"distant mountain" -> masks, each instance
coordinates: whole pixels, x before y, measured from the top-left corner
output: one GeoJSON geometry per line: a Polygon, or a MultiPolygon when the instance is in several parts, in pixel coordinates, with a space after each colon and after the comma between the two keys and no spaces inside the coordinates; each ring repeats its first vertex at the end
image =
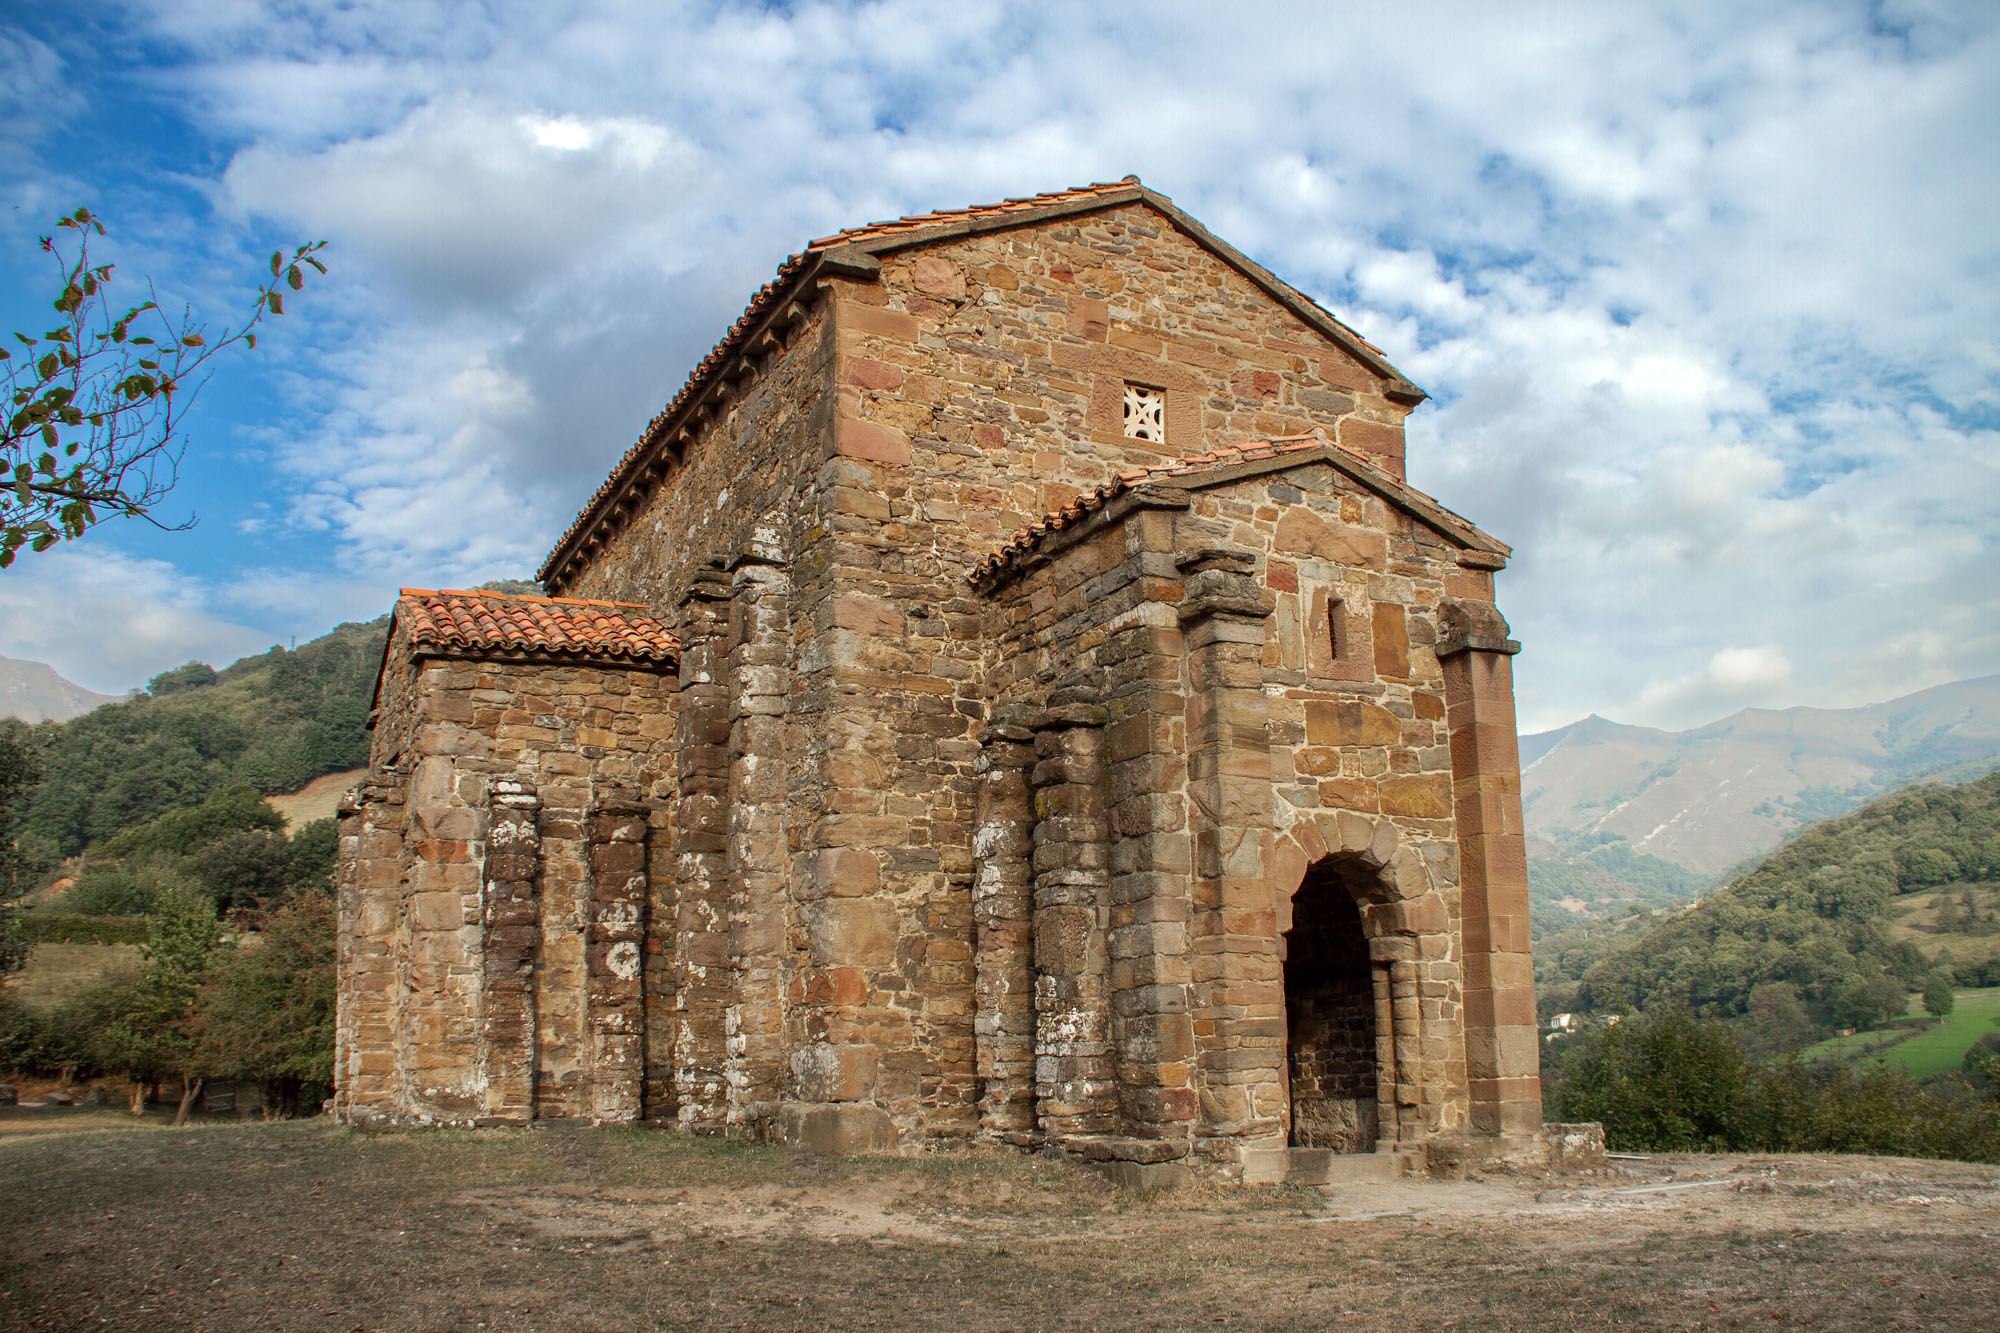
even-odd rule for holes
{"type": "Polygon", "coordinates": [[[37,872],[133,826],[200,805],[219,791],[244,782],[263,793],[297,792],[316,777],[365,765],[368,754],[367,716],[388,625],[386,617],[367,624],[345,624],[288,652],[280,646],[217,671],[195,662],[153,678],[152,691],[37,730],[42,775],[17,813],[17,846],[37,872]]]}
{"type": "Polygon", "coordinates": [[[1678,1006],[1742,1022],[1751,1030],[1787,1025],[1799,1039],[1817,1039],[1833,1029],[1873,1027],[1903,1013],[1907,997],[1942,965],[1959,985],[1989,985],[1999,971],[2000,892],[2000,772],[1961,785],[1917,784],[1875,799],[1845,816],[1818,822],[1694,908],[1632,923],[1595,958],[1573,945],[1566,962],[1585,965],[1573,993],[1551,986],[1544,994],[1550,1004],[1601,1013],[1678,1006]]]}
{"type": "Polygon", "coordinates": [[[1724,873],[1766,852],[1807,823],[1843,813],[1886,791],[1928,777],[1964,779],[2000,766],[2000,675],[1931,688],[1887,702],[1851,709],[1746,710],[1701,728],[1677,733],[1623,725],[1593,715],[1566,728],[1521,737],[1524,812],[1530,840],[1530,869],[1543,929],[1553,926],[1561,908],[1595,914],[1624,901],[1660,902],[1695,895],[1724,873]]]}
{"type": "Polygon", "coordinates": [[[88,690],[63,678],[51,667],[43,663],[0,657],[0,716],[10,716],[29,723],[69,720],[119,698],[88,690]]]}

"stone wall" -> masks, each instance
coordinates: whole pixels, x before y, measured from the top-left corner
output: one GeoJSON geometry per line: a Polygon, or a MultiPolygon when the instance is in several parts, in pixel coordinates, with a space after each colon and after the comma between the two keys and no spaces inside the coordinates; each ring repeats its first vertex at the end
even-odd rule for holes
{"type": "MultiPolygon", "coordinates": [[[[637,1061],[640,1106],[691,1128],[814,1135],[850,1146],[977,1131],[1019,1142],[1113,1136],[1217,1155],[1288,1132],[1281,941],[1306,866],[1341,854],[1364,866],[1382,1137],[1393,1142],[1524,1115],[1523,1057],[1511,1029],[1467,1055],[1466,1011],[1514,1023],[1520,1002],[1510,817],[1492,730],[1506,661],[1489,646],[1440,660],[1440,608],[1457,598],[1491,607],[1490,569],[1331,466],[1185,493],[1163,507],[1143,502],[997,593],[970,587],[965,574],[1017,529],[1129,467],[1314,428],[1395,478],[1403,471],[1403,396],[1157,212],[1134,205],[884,254],[878,275],[845,263],[783,306],[750,362],[724,369],[557,592],[650,604],[685,640],[676,678],[654,680],[645,730],[565,769],[581,731],[509,701],[547,681],[463,678],[491,666],[389,663],[378,725],[378,772],[350,820],[352,888],[444,874],[444,854],[494,858],[487,820],[502,778],[519,782],[504,869],[538,864],[535,880],[490,875],[480,910],[510,927],[536,912],[546,937],[530,962],[517,936],[488,931],[485,961],[439,993],[437,1022],[457,1022],[527,968],[534,979],[507,1039],[533,1031],[536,1107],[567,1114],[616,1114],[637,1061]],[[1128,381],[1166,394],[1165,441],[1127,438],[1120,408],[1128,381]],[[645,815],[646,897],[598,899],[597,883],[628,876],[636,814],[645,815]],[[635,910],[646,948],[636,1000],[610,961],[635,910]],[[1480,939],[1478,959],[1459,950],[1461,919],[1480,939]],[[471,811],[449,840],[432,825],[471,811]],[[624,1041],[635,1003],[645,1041],[624,1041]],[[1461,893],[1461,856],[1481,882],[1461,893]]],[[[354,946],[352,1014],[405,1034],[390,1071],[362,1071],[376,1044],[351,1043],[355,1073],[415,1087],[413,964],[470,928],[463,870],[450,872],[462,916],[454,928],[372,900],[354,946]],[[363,980],[405,1007],[362,999],[363,980]]],[[[524,1104],[493,1072],[416,1105],[524,1104]]]]}
{"type": "MultiPolygon", "coordinates": [[[[1341,1017],[1343,1050],[1369,1045],[1377,1106],[1340,1112],[1350,1146],[1370,1131],[1401,1145],[1477,1128],[1467,1040],[1467,975],[1509,974],[1526,957],[1484,927],[1463,947],[1462,847],[1475,845],[1456,819],[1457,789],[1486,791],[1499,818],[1507,756],[1478,751],[1448,720],[1441,622],[1468,604],[1491,618],[1490,554],[1451,540],[1339,468],[1316,462],[1129,493],[1060,536],[992,592],[989,685],[995,704],[1035,715],[1032,910],[1021,894],[1020,851],[982,823],[981,900],[1029,939],[1038,1017],[1034,1086],[987,1091],[994,1127],[1032,1105],[1038,1131],[1060,1138],[1115,1133],[1172,1140],[1191,1135],[1197,1152],[1295,1139],[1282,938],[1295,927],[1292,896],[1313,866],[1344,861],[1364,925],[1369,1015],[1341,1017]]],[[[998,1077],[1020,1066],[1003,1048],[1021,1024],[1009,1007],[1025,968],[1005,955],[1013,935],[993,930],[995,957],[981,957],[979,1030],[997,1044],[980,1066],[998,1077]]],[[[1006,731],[989,728],[985,784],[997,790],[1027,757],[1006,731]]],[[[1486,1052],[1517,1100],[1533,1080],[1532,1055],[1486,1052]]],[[[1480,854],[1496,864],[1515,846],[1497,824],[1480,854]]],[[[1486,644],[1486,677],[1511,645],[1486,644]]],[[[1477,1048],[1492,1044],[1484,1008],[1477,1048]]]]}
{"type": "Polygon", "coordinates": [[[342,814],[336,1112],[351,1119],[386,1117],[458,1122],[568,1115],[601,1119],[635,1119],[646,1102],[647,1053],[671,1047],[672,943],[654,923],[673,919],[674,678],[650,671],[563,661],[505,661],[416,656],[393,640],[380,691],[371,773],[342,814]]]}
{"type": "Polygon", "coordinates": [[[808,1058],[810,1068],[839,1071],[831,1082],[799,1095],[879,1103],[905,1128],[968,1133],[978,1121],[981,1091],[971,1006],[976,934],[1001,926],[974,920],[972,836],[981,818],[981,730],[999,697],[987,685],[999,646],[985,634],[985,608],[963,577],[1003,536],[1127,466],[1198,453],[1228,440],[1320,428],[1400,471],[1402,406],[1383,396],[1386,386],[1159,215],[1137,206],[1047,225],[977,236],[885,256],[879,278],[831,282],[837,390],[831,460],[820,476],[827,538],[811,572],[825,571],[825,599],[795,608],[800,633],[813,641],[800,685],[823,710],[824,774],[832,800],[806,827],[814,879],[794,883],[816,902],[811,965],[844,1000],[815,1012],[810,1025],[827,1035],[808,1058]],[[1153,445],[1122,434],[1122,392],[1127,379],[1167,391],[1167,440],[1153,445]]]}
{"type": "Polygon", "coordinates": [[[760,356],[750,374],[729,377],[712,392],[707,408],[695,414],[687,436],[663,450],[655,478],[601,544],[589,550],[580,570],[549,589],[553,595],[644,603],[670,624],[699,571],[751,552],[769,561],[794,559],[808,546],[818,507],[812,495],[830,443],[832,327],[824,294],[808,291],[795,303],[796,317],[780,325],[783,339],[760,356]]]}

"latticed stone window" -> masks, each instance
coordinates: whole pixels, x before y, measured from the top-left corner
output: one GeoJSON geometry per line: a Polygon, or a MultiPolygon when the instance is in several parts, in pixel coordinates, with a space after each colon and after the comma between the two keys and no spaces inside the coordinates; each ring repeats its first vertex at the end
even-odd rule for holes
{"type": "Polygon", "coordinates": [[[1126,437],[1163,443],[1165,435],[1164,415],[1165,391],[1134,384],[1126,383],[1124,391],[1123,432],[1126,437]]]}

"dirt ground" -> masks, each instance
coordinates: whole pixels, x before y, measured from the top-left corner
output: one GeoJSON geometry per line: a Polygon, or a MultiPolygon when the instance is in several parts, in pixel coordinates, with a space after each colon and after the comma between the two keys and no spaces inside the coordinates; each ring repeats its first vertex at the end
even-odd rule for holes
{"type": "Polygon", "coordinates": [[[109,1110],[0,1108],[0,1329],[632,1330],[637,1329],[911,1330],[1737,1328],[1989,1330],[2000,1324],[2000,1168],[1876,1158],[1663,1156],[1559,1178],[1489,1173],[1479,1178],[1310,1189],[1205,1187],[1166,1195],[1132,1195],[1066,1162],[968,1150],[904,1158],[832,1159],[646,1130],[353,1132],[318,1121],[200,1125],[174,1132],[109,1110]]]}

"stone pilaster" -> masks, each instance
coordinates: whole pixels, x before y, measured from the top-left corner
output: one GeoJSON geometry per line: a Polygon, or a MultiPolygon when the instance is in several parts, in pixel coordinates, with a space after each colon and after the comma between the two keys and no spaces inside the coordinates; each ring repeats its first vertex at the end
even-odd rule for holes
{"type": "MultiPolygon", "coordinates": [[[[1163,594],[1179,591],[1179,579],[1147,579],[1163,599],[1139,601],[1105,649],[1107,707],[1113,718],[1106,731],[1104,760],[1111,843],[1107,946],[1110,1005],[1123,1128],[1132,1136],[1188,1149],[1198,1112],[1189,948],[1193,908],[1191,873],[1193,866],[1185,743],[1187,701],[1182,679],[1184,642],[1175,607],[1163,594]]],[[[1171,557],[1143,553],[1140,562],[1171,557]]]]}
{"type": "MultiPolygon", "coordinates": [[[[1394,1148],[1400,1139],[1398,1081],[1400,1076],[1393,1006],[1393,961],[1383,955],[1390,951],[1371,948],[1371,977],[1374,1007],[1377,1067],[1377,1151],[1394,1148]]],[[[1371,941],[1371,945],[1387,941],[1371,941]]]]}
{"type": "Polygon", "coordinates": [[[1285,1005],[1273,893],[1264,878],[1265,844],[1274,836],[1268,704],[1262,692],[1262,655],[1268,611],[1260,599],[1250,556],[1212,549],[1183,556],[1179,562],[1186,583],[1179,616],[1186,646],[1188,783],[1194,838],[1193,916],[1190,945],[1202,1136],[1223,1140],[1282,1139],[1285,1104],[1285,1005]]]}
{"type": "Polygon", "coordinates": [[[377,768],[343,805],[339,822],[340,854],[336,885],[340,921],[336,953],[337,997],[335,1067],[335,1114],[340,1120],[365,1119],[396,1110],[401,1091],[394,1035],[400,997],[399,960],[408,940],[400,935],[400,902],[405,884],[402,824],[406,774],[395,768],[377,768]]]}
{"type": "Polygon", "coordinates": [[[484,991],[483,1039],[486,1060],[485,1121],[522,1124],[535,1116],[535,1076],[538,1057],[535,970],[541,935],[539,879],[540,871],[539,803],[533,782],[518,778],[497,779],[490,793],[484,871],[483,941],[484,991]]]}
{"type": "Polygon", "coordinates": [[[699,571],[684,601],[677,726],[679,776],[674,957],[676,1022],[673,1052],[676,1119],[687,1128],[720,1127],[728,1119],[726,1010],[731,998],[728,915],[729,741],[728,685],[721,659],[731,581],[718,569],[699,571]]]}
{"type": "Polygon", "coordinates": [[[645,806],[628,795],[614,794],[597,797],[589,820],[590,887],[584,944],[586,983],[586,1065],[589,1088],[588,1115],[596,1123],[637,1121],[642,1114],[645,1056],[642,985],[647,889],[647,814],[645,806]]]}
{"type": "Polygon", "coordinates": [[[1105,816],[1101,753],[1106,711],[1083,689],[1060,690],[1033,723],[1037,761],[1032,774],[1036,820],[1034,831],[1034,944],[1036,1023],[1035,1091],[1038,1126],[1044,1135],[1057,1141],[1114,1132],[1118,1127],[1115,1063],[1110,1039],[1104,928],[1108,881],[1108,824],[1105,816]]]}
{"type": "Polygon", "coordinates": [[[1528,885],[1511,662],[1520,645],[1508,638],[1507,622],[1491,604],[1451,599],[1442,606],[1438,653],[1444,668],[1462,892],[1466,1044],[1471,1129],[1482,1134],[1513,1136],[1537,1133],[1543,1122],[1529,924],[1528,885]]]}
{"type": "Polygon", "coordinates": [[[728,953],[735,974],[732,1001],[726,1020],[725,1077],[729,1092],[728,1120],[733,1123],[765,1120],[782,1096],[789,1066],[785,1044],[785,991],[789,979],[787,879],[790,861],[786,783],[790,759],[786,736],[791,654],[790,581],[783,567],[747,557],[734,569],[727,653],[729,740],[728,799],[728,953]]]}
{"type": "Polygon", "coordinates": [[[483,864],[488,775],[462,767],[454,755],[423,754],[412,770],[406,805],[407,890],[399,928],[408,942],[401,952],[401,1004],[395,1027],[408,1113],[421,1120],[466,1121],[483,1114],[486,1067],[481,1053],[484,970],[480,926],[484,909],[483,864]]]}
{"type": "Polygon", "coordinates": [[[1035,1011],[1032,936],[1034,902],[1032,769],[1035,748],[1025,708],[998,708],[983,734],[974,836],[975,1024],[977,1075],[981,1085],[980,1122],[982,1130],[1010,1142],[1029,1142],[1034,1136],[1035,1011]]]}

